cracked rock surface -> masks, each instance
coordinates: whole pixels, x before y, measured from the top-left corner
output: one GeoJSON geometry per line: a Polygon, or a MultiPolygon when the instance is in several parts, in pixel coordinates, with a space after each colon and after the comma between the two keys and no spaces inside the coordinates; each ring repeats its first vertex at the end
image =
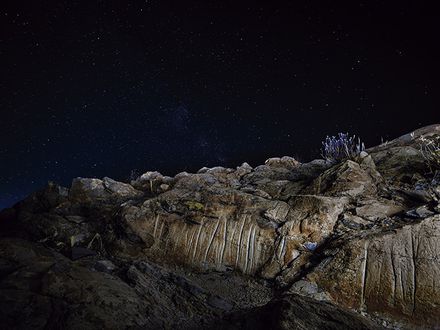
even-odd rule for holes
{"type": "Polygon", "coordinates": [[[234,169],[221,167],[203,168],[194,174],[184,172],[172,177],[149,171],[129,183],[122,183],[109,178],[75,178],[70,189],[53,184],[0,213],[0,321],[4,328],[133,329],[184,328],[261,329],[384,328],[434,328],[440,325],[440,183],[423,160],[419,150],[420,136],[440,135],[440,125],[432,125],[368,150],[355,159],[333,164],[320,160],[302,164],[290,157],[273,158],[254,168],[246,163],[234,169]]]}

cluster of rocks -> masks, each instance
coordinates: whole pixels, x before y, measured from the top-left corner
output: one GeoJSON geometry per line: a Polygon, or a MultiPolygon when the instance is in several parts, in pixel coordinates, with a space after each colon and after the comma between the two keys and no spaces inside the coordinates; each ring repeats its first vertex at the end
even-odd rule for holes
{"type": "Polygon", "coordinates": [[[128,184],[109,179],[76,178],[69,190],[52,183],[0,214],[0,291],[2,296],[0,318],[4,327],[127,328],[268,328],[378,328],[383,327],[420,328],[440,326],[440,187],[420,153],[418,145],[422,136],[440,135],[440,125],[431,125],[361,153],[358,158],[333,164],[320,159],[302,164],[290,157],[272,158],[254,169],[247,162],[234,169],[221,167],[203,168],[193,174],[184,172],[171,177],[148,171],[128,184]]]}

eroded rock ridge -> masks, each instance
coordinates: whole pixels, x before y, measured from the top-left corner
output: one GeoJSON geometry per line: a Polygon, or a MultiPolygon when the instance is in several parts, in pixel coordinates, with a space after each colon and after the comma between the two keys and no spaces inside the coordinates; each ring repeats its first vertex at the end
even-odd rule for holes
{"type": "Polygon", "coordinates": [[[69,190],[52,183],[1,214],[0,262],[2,302],[2,321],[5,325],[42,328],[62,325],[67,328],[92,328],[99,325],[109,328],[166,328],[178,325],[184,328],[256,328],[256,320],[273,308],[275,315],[258,325],[278,328],[322,328],[324,323],[330,328],[371,328],[378,327],[431,328],[440,326],[440,182],[423,159],[418,146],[422,136],[440,135],[440,125],[432,125],[363,152],[358,158],[334,164],[321,160],[301,164],[291,157],[273,158],[254,168],[245,163],[235,169],[219,167],[204,168],[193,174],[184,172],[172,177],[149,171],[127,184],[107,178],[75,178],[69,190]],[[16,320],[25,305],[27,318],[16,320]]]}

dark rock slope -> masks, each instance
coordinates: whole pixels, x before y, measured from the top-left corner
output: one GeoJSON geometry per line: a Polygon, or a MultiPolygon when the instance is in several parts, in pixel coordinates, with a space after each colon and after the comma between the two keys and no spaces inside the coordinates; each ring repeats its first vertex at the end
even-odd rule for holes
{"type": "Polygon", "coordinates": [[[181,173],[171,178],[156,172],[147,172],[129,184],[107,179],[76,178],[69,189],[53,184],[0,213],[0,320],[2,328],[135,329],[181,328],[266,329],[416,328],[440,328],[440,184],[433,176],[419,151],[420,136],[440,135],[440,125],[432,125],[363,152],[356,160],[347,160],[334,165],[318,160],[302,164],[289,157],[268,159],[265,164],[254,168],[245,163],[235,169],[218,167],[201,169],[197,174],[181,173]]]}

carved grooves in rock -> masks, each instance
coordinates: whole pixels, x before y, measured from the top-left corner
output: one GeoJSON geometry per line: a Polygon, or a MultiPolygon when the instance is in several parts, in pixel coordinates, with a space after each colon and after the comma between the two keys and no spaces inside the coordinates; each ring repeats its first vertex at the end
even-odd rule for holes
{"type": "Polygon", "coordinates": [[[186,247],[186,251],[185,255],[188,256],[190,255],[193,242],[194,238],[194,237],[196,234],[196,230],[193,230],[191,234],[191,239],[190,237],[189,245],[188,243],[186,247]]]}
{"type": "Polygon", "coordinates": [[[392,295],[393,299],[393,306],[397,305],[396,304],[396,299],[397,281],[397,277],[395,261],[394,248],[394,242],[392,242],[390,256],[390,261],[392,269],[393,275],[392,295]]]}
{"type": "Polygon", "coordinates": [[[290,211],[290,207],[283,207],[284,204],[282,202],[278,202],[275,207],[275,218],[278,219],[282,219],[283,224],[284,223],[290,211]],[[282,213],[281,215],[279,214],[282,213]]]}
{"type": "Polygon", "coordinates": [[[227,242],[227,227],[228,221],[222,217],[219,221],[223,221],[224,222],[223,235],[223,244],[218,262],[218,265],[221,265],[223,262],[226,248],[227,242]]]}
{"type": "MultiPolygon", "coordinates": [[[[154,215],[146,231],[150,232],[156,241],[155,248],[163,250],[159,253],[172,253],[178,255],[181,260],[191,265],[210,265],[222,269],[226,266],[231,266],[247,274],[252,274],[260,267],[261,249],[261,231],[257,224],[252,220],[251,215],[247,214],[242,214],[237,219],[222,215],[214,220],[205,218],[200,219],[200,224],[196,224],[179,222],[170,223],[162,219],[160,215],[154,215]]],[[[280,255],[284,254],[284,248],[281,248],[280,255]]]]}
{"type": "Polygon", "coordinates": [[[286,238],[283,236],[280,241],[278,249],[278,259],[282,264],[285,254],[286,238]]]}
{"type": "Polygon", "coordinates": [[[156,238],[156,236],[157,226],[159,221],[159,217],[160,217],[158,213],[157,216],[156,215],[154,226],[153,237],[156,238]]]}
{"type": "Polygon", "coordinates": [[[218,220],[210,238],[207,248],[205,252],[204,259],[203,261],[206,262],[208,254],[210,250],[215,236],[218,230],[221,220],[218,220]]]}
{"type": "Polygon", "coordinates": [[[418,257],[418,233],[415,233],[411,227],[411,233],[410,231],[411,239],[411,251],[412,253],[411,257],[412,271],[413,269],[412,276],[412,313],[414,314],[416,309],[416,305],[417,283],[417,265],[416,261],[418,257]],[[417,247],[416,244],[416,240],[417,242],[417,247]]]}
{"type": "Polygon", "coordinates": [[[199,229],[197,235],[195,244],[193,253],[192,257],[192,261],[195,261],[195,258],[197,251],[199,241],[203,226],[204,221],[202,219],[202,223],[199,227],[199,229]]]}
{"type": "Polygon", "coordinates": [[[229,254],[232,259],[232,257],[233,241],[234,237],[237,227],[238,221],[234,221],[236,220],[232,221],[234,222],[234,226],[232,232],[232,233],[229,240],[229,249],[227,251],[229,254]]]}
{"type": "Polygon", "coordinates": [[[362,282],[361,289],[361,308],[366,308],[365,303],[365,298],[367,281],[368,261],[368,253],[369,241],[365,241],[364,249],[364,253],[361,276],[361,284],[362,282]]]}
{"type": "Polygon", "coordinates": [[[253,225],[252,237],[251,242],[252,240],[251,250],[250,250],[251,252],[250,257],[251,255],[250,261],[250,265],[249,272],[252,273],[253,271],[254,261],[258,260],[255,252],[256,248],[256,237],[255,239],[257,229],[255,225],[253,225]]]}
{"type": "MultiPolygon", "coordinates": [[[[252,229],[249,229],[248,237],[247,241],[246,250],[245,260],[244,269],[244,273],[247,273],[247,270],[249,258],[250,249],[251,241],[251,237],[252,229]]],[[[251,226],[250,228],[252,228],[251,226]]]]}
{"type": "Polygon", "coordinates": [[[239,238],[237,246],[237,253],[235,266],[238,267],[239,265],[239,261],[241,250],[240,250],[242,239],[243,233],[243,229],[247,220],[247,216],[245,215],[243,216],[242,225],[239,234],[239,238]]]}

